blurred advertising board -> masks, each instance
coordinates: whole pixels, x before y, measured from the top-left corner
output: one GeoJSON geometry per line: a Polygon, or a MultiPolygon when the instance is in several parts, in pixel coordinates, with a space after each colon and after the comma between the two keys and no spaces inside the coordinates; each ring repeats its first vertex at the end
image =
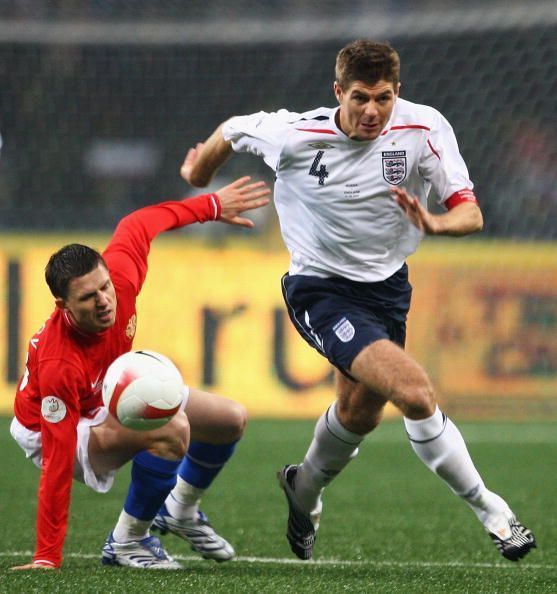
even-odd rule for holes
{"type": "MultiPolygon", "coordinates": [[[[432,378],[444,410],[459,417],[498,418],[557,417],[557,245],[547,244],[427,240],[409,262],[414,295],[409,321],[407,351],[425,366],[432,378]]],[[[280,291],[280,279],[289,264],[285,251],[264,251],[244,242],[218,249],[177,236],[157,239],[152,247],[148,277],[138,303],[138,328],[134,346],[163,352],[177,363],[187,383],[244,402],[252,416],[315,417],[335,398],[330,366],[298,336],[287,317],[280,291]]],[[[29,240],[10,237],[0,237],[0,276],[4,294],[0,314],[0,412],[10,414],[15,386],[23,369],[27,341],[52,311],[53,300],[44,281],[44,267],[52,251],[77,238],[54,236],[29,240]]],[[[78,239],[93,246],[104,246],[107,237],[78,239]]]]}

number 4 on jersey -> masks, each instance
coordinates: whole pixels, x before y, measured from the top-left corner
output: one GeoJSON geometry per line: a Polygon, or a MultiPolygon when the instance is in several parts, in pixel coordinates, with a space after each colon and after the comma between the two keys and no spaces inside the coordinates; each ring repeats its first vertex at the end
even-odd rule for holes
{"type": "Polygon", "coordinates": [[[319,185],[324,185],[324,181],[329,175],[325,165],[319,165],[321,159],[325,151],[319,150],[317,153],[311,166],[309,171],[309,175],[313,176],[318,177],[319,181],[319,185]]]}

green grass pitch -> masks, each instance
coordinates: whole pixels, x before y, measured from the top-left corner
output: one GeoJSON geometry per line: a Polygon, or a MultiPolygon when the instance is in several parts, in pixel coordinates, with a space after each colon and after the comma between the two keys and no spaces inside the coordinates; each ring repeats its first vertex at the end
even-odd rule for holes
{"type": "Polygon", "coordinates": [[[400,420],[384,422],[364,444],[358,457],[325,493],[323,517],[312,562],[300,562],[291,554],[285,538],[286,505],[274,474],[284,463],[299,462],[312,435],[313,421],[252,420],[242,443],[202,504],[217,529],[237,548],[238,560],[222,564],[197,559],[183,542],[170,535],[162,538],[169,551],[184,563],[184,571],[158,572],[101,567],[99,551],[121,508],[128,484],[129,466],[120,471],[114,490],[104,496],[74,483],[70,527],[65,546],[65,560],[62,572],[10,572],[8,567],[29,561],[34,541],[35,505],[38,471],[27,461],[9,435],[9,419],[0,419],[0,592],[81,592],[242,593],[436,593],[512,593],[557,592],[557,423],[518,424],[460,423],[474,460],[488,485],[507,499],[520,519],[535,532],[539,548],[518,564],[503,560],[470,510],[422,465],[410,449],[400,420]]]}

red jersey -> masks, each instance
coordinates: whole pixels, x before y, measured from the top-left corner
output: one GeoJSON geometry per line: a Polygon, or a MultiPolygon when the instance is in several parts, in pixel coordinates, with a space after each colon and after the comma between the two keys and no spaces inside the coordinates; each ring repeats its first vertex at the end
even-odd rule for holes
{"type": "Polygon", "coordinates": [[[64,539],[66,534],[77,437],[77,427],[80,417],[89,417],[102,405],[101,388],[108,366],[120,355],[131,349],[136,327],[136,298],[140,291],[147,272],[147,259],[151,242],[160,232],[197,222],[216,220],[220,215],[220,205],[215,195],[204,195],[178,202],[165,202],[138,210],[122,219],[103,255],[115,288],[117,300],[115,325],[101,332],[93,334],[83,332],[76,326],[68,312],[57,308],[29,343],[26,368],[15,397],[15,414],[19,422],[30,430],[41,431],[43,460],[38,494],[37,543],[34,560],[60,566],[64,539]]]}

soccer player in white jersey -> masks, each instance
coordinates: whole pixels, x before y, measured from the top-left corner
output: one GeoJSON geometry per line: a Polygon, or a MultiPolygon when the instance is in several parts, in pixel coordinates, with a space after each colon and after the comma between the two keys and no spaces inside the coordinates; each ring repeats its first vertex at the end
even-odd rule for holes
{"type": "Polygon", "coordinates": [[[314,436],[301,465],[287,465],[277,474],[289,506],[287,537],[295,555],[308,560],[312,554],[322,506],[321,492],[356,455],[361,441],[379,424],[385,404],[390,401],[401,411],[410,443],[420,459],[469,505],[503,556],[512,561],[520,559],[536,546],[534,535],[518,521],[505,500],[487,488],[472,461],[459,430],[438,407],[431,382],[423,368],[403,351],[411,292],[405,259],[415,251],[423,235],[465,235],[481,230],[484,221],[450,123],[435,109],[399,98],[400,57],[390,45],[360,39],[345,46],[337,55],[334,91],[339,106],[298,113],[285,110],[234,117],[222,124],[206,141],[189,150],[180,173],[192,186],[206,186],[217,169],[234,152],[248,152],[263,158],[276,174],[274,197],[284,240],[291,256],[290,270],[282,279],[283,294],[291,320],[303,338],[335,366],[336,400],[316,423],[314,436]],[[427,197],[433,187],[446,211],[435,215],[427,211],[427,197]]]}

